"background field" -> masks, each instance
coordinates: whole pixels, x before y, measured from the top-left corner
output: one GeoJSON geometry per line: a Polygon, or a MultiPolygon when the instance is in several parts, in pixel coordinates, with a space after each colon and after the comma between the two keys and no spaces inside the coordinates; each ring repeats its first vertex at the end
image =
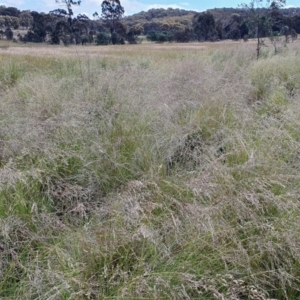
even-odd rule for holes
{"type": "Polygon", "coordinates": [[[300,201],[300,43],[292,43],[275,55],[271,46],[264,48],[261,59],[256,60],[255,43],[224,42],[218,43],[115,46],[99,47],[21,46],[15,43],[0,46],[0,299],[287,299],[299,299],[300,253],[300,201]]]}

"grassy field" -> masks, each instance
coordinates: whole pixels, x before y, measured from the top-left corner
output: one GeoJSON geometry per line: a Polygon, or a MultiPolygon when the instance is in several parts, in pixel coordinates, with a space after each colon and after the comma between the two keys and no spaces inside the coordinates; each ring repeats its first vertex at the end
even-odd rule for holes
{"type": "Polygon", "coordinates": [[[300,294],[300,129],[300,42],[291,43],[275,56],[271,47],[263,49],[262,57],[257,61],[254,43],[227,42],[223,43],[106,46],[64,47],[9,44],[0,49],[0,299],[220,299],[241,300],[300,299],[300,294]]]}

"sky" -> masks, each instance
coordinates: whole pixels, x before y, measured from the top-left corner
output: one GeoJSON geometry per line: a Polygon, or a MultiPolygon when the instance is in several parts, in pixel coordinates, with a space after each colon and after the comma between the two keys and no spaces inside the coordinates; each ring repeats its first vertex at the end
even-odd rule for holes
{"type": "MultiPolygon", "coordinates": [[[[179,1],[173,0],[120,0],[125,10],[125,15],[131,15],[142,11],[146,11],[152,8],[177,8],[202,12],[208,9],[216,8],[231,7],[236,8],[240,4],[244,2],[249,4],[250,0],[231,0],[227,1],[221,0],[207,0],[203,1],[191,0],[183,0],[179,1]]],[[[58,5],[55,0],[42,0],[38,1],[30,0],[0,0],[0,5],[16,7],[21,10],[28,10],[42,12],[46,13],[57,8],[63,8],[58,5]]],[[[74,7],[73,11],[75,15],[79,13],[92,17],[92,14],[96,11],[101,15],[101,4],[103,0],[82,0],[80,7],[74,7]]],[[[289,1],[287,0],[286,7],[299,7],[300,5],[299,0],[293,0],[289,1]]]]}

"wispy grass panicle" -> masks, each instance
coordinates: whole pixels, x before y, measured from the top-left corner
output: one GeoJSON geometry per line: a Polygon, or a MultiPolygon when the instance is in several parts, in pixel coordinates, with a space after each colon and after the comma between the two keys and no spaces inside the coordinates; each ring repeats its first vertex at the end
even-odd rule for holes
{"type": "Polygon", "coordinates": [[[299,141],[300,99],[298,45],[294,43],[289,50],[274,56],[270,53],[256,61],[250,41],[247,45],[235,43],[145,45],[106,47],[44,47],[34,49],[11,47],[1,54],[0,83],[1,87],[0,122],[0,299],[258,299],[262,300],[299,298],[299,187],[299,141]]]}

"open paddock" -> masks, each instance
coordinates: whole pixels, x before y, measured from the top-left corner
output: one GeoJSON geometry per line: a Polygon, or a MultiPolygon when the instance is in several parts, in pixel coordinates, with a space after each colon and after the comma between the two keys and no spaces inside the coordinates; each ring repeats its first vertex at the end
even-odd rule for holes
{"type": "Polygon", "coordinates": [[[262,49],[262,57],[256,60],[255,41],[176,44],[149,44],[114,46],[58,46],[0,42],[0,299],[44,300],[53,299],[87,300],[118,299],[198,299],[202,300],[237,299],[300,299],[299,285],[300,237],[300,183],[300,42],[291,43],[276,55],[271,46],[262,49]]]}

